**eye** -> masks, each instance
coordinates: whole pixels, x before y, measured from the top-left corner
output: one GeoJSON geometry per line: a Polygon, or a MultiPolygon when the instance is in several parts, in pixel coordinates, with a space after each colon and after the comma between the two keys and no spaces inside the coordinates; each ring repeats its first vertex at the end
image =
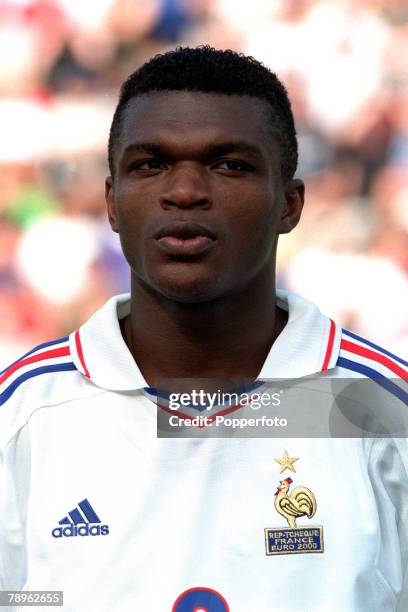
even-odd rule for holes
{"type": "Polygon", "coordinates": [[[166,166],[165,162],[161,159],[157,158],[151,158],[149,159],[135,162],[130,165],[130,170],[159,170],[166,166]]]}
{"type": "Polygon", "coordinates": [[[236,160],[223,160],[219,162],[218,162],[216,166],[215,167],[222,170],[238,171],[239,172],[246,171],[250,170],[250,166],[240,161],[236,160]]]}

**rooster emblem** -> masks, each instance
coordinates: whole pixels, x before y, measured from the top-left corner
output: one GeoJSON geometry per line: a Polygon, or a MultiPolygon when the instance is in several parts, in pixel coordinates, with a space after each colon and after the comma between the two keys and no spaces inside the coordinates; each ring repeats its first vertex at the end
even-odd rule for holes
{"type": "Polygon", "coordinates": [[[275,494],[275,507],[278,513],[284,517],[288,522],[290,528],[296,528],[296,518],[306,515],[309,519],[313,517],[316,511],[317,506],[314,494],[308,488],[301,486],[294,488],[290,495],[288,494],[289,488],[293,481],[290,477],[280,481],[280,485],[275,494]]]}

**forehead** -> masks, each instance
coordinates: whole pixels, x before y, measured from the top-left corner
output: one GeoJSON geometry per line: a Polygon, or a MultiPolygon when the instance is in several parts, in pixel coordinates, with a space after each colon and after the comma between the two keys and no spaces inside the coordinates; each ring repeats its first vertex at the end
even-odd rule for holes
{"type": "Polygon", "coordinates": [[[257,146],[267,155],[277,151],[277,140],[273,136],[269,121],[270,107],[267,102],[254,97],[196,92],[175,91],[177,92],[155,92],[131,99],[125,108],[119,147],[119,152],[134,141],[144,141],[149,142],[164,141],[176,144],[190,144],[206,146],[217,141],[244,141],[257,146]]]}

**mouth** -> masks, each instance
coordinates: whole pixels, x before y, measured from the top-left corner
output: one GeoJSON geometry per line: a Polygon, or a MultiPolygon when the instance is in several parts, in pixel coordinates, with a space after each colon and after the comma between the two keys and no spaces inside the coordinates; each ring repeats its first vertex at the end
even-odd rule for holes
{"type": "Polygon", "coordinates": [[[162,227],[154,236],[160,249],[170,256],[179,257],[196,257],[204,254],[213,248],[217,241],[217,238],[213,231],[207,227],[196,223],[179,221],[170,223],[162,227]]]}

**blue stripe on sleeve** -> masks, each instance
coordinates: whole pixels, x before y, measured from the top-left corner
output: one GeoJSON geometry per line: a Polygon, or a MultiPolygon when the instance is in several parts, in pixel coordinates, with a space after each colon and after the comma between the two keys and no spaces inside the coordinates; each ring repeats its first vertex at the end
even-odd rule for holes
{"type": "Polygon", "coordinates": [[[375,344],[361,337],[356,334],[345,329],[343,329],[343,333],[348,336],[352,338],[362,342],[374,349],[386,355],[400,363],[408,368],[408,362],[390,352],[375,344]]]}
{"type": "Polygon", "coordinates": [[[51,365],[43,366],[26,372],[14,380],[0,395],[0,406],[4,404],[11,396],[21,383],[29,379],[44,373],[56,372],[61,371],[66,371],[77,370],[76,366],[71,362],[66,363],[56,364],[51,365]]]}
{"type": "Polygon", "coordinates": [[[32,349],[12,363],[7,366],[4,370],[0,372],[0,376],[2,374],[16,363],[24,359],[34,353],[38,350],[51,346],[60,344],[67,341],[69,337],[67,336],[62,338],[51,341],[46,342],[39,345],[32,349]]]}
{"type": "Polygon", "coordinates": [[[387,378],[375,370],[362,364],[354,362],[340,356],[336,364],[340,367],[357,372],[373,380],[408,406],[408,393],[406,392],[397,385],[393,383],[391,379],[387,378]]]}

